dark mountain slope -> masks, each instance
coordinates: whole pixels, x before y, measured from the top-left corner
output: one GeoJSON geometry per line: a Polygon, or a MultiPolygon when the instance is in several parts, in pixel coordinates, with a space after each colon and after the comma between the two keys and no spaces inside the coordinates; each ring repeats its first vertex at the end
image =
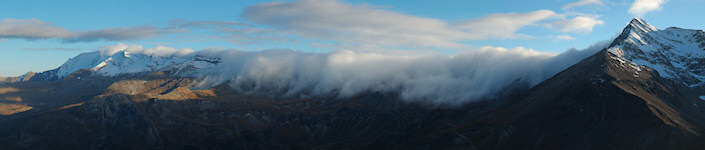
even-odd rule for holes
{"type": "MultiPolygon", "coordinates": [[[[703,135],[705,127],[705,109],[699,108],[705,104],[702,100],[697,99],[697,90],[670,79],[662,78],[656,70],[621,60],[613,53],[604,50],[571,67],[527,91],[520,100],[491,112],[486,122],[504,127],[509,130],[493,133],[505,136],[503,140],[491,140],[499,143],[490,142],[482,147],[490,148],[527,149],[666,149],[693,148],[705,146],[703,135]]],[[[619,45],[626,38],[617,38],[611,46],[619,45]]],[[[624,31],[628,34],[635,27],[630,24],[624,31]]]]}
{"type": "MultiPolygon", "coordinates": [[[[515,103],[492,112],[491,122],[512,129],[507,132],[497,134],[509,134],[506,140],[498,143],[496,148],[523,149],[527,148],[534,149],[630,149],[634,148],[641,149],[650,148],[654,145],[658,145],[670,147],[702,145],[697,140],[703,138],[698,136],[702,133],[702,124],[686,110],[691,108],[683,108],[673,104],[685,99],[683,95],[662,84],[663,80],[653,77],[649,72],[645,71],[636,76],[607,57],[603,51],[583,61],[550,79],[536,86],[527,93],[526,98],[515,103]]],[[[494,148],[495,144],[486,146],[494,148]]],[[[701,101],[696,104],[705,105],[701,101]]]]}
{"type": "MultiPolygon", "coordinates": [[[[375,93],[366,94],[348,99],[276,99],[265,97],[244,95],[233,93],[224,86],[198,92],[214,94],[212,95],[201,94],[198,98],[178,100],[160,99],[160,95],[154,95],[152,91],[170,88],[158,86],[142,93],[124,94],[110,89],[133,81],[121,81],[110,86],[106,91],[114,91],[109,94],[52,109],[34,110],[11,115],[0,119],[0,146],[11,149],[50,149],[56,147],[64,148],[113,149],[296,149],[331,149],[352,148],[375,149],[434,149],[456,147],[472,147],[472,143],[465,135],[469,129],[478,127],[462,120],[471,112],[452,109],[429,108],[425,105],[404,103],[394,95],[375,93]]],[[[144,85],[153,85],[153,82],[168,86],[170,82],[183,79],[166,80],[159,79],[146,81],[144,85]]]]}

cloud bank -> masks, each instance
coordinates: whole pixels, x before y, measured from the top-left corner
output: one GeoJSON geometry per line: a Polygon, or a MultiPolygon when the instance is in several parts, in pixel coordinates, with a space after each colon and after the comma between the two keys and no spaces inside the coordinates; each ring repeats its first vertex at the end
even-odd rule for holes
{"type": "Polygon", "coordinates": [[[171,56],[180,57],[185,57],[190,55],[196,52],[192,49],[188,48],[177,49],[177,48],[162,46],[158,46],[154,48],[144,48],[140,45],[131,45],[120,43],[120,44],[109,46],[102,46],[99,51],[101,56],[110,56],[122,51],[127,52],[133,54],[144,54],[148,56],[163,57],[173,57],[171,56]]]}
{"type": "Polygon", "coordinates": [[[661,6],[667,2],[667,0],[635,0],[632,4],[628,11],[633,15],[637,16],[641,16],[649,12],[661,10],[662,8],[661,6]]]}
{"type": "Polygon", "coordinates": [[[83,68],[91,69],[105,75],[115,75],[127,73],[149,72],[172,68],[176,64],[194,64],[196,69],[174,75],[195,78],[194,84],[196,89],[203,89],[225,84],[240,93],[278,97],[330,97],[345,98],[362,94],[378,92],[399,95],[401,99],[411,102],[421,102],[439,105],[458,105],[481,100],[491,100],[510,90],[523,90],[539,83],[581,60],[608,46],[609,42],[601,42],[583,50],[572,49],[560,54],[546,53],[520,47],[509,49],[498,47],[487,47],[450,54],[428,51],[394,51],[390,50],[370,51],[341,50],[329,53],[315,53],[295,51],[283,49],[259,51],[241,51],[212,48],[196,51],[187,48],[181,49],[166,47],[145,48],[140,45],[121,44],[101,47],[100,51],[84,53],[68,61],[59,68],[58,74],[64,76],[83,68]],[[189,61],[197,56],[202,59],[210,57],[219,58],[220,63],[215,65],[201,64],[189,61]]]}
{"type": "Polygon", "coordinates": [[[558,54],[546,53],[520,47],[511,49],[496,47],[488,47],[460,52],[456,54],[447,54],[429,51],[379,51],[365,52],[349,50],[342,50],[329,53],[311,53],[286,50],[269,50],[258,52],[251,52],[228,50],[205,50],[194,52],[195,55],[222,58],[222,63],[210,69],[202,70],[206,74],[199,77],[196,83],[197,87],[206,88],[225,83],[238,92],[273,96],[298,97],[333,96],[342,98],[372,92],[398,93],[406,101],[427,102],[442,105],[454,105],[491,98],[501,92],[517,86],[532,86],[541,82],[562,70],[591,55],[607,46],[607,41],[583,50],[572,49],[564,53],[558,54]]]}

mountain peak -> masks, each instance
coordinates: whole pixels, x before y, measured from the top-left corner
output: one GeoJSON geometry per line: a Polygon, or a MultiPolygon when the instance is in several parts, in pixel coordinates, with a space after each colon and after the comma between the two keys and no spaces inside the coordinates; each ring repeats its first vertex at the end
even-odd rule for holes
{"type": "Polygon", "coordinates": [[[611,47],[622,44],[622,42],[634,42],[638,41],[642,43],[642,44],[646,44],[641,40],[647,33],[651,32],[658,31],[658,29],[654,27],[647,22],[645,21],[641,18],[633,18],[625,28],[624,28],[622,32],[614,41],[610,46],[611,47]]]}
{"type": "Polygon", "coordinates": [[[620,36],[615,39],[608,48],[607,52],[612,54],[613,58],[635,67],[636,71],[640,69],[641,65],[656,70],[661,77],[677,80],[686,85],[692,87],[705,86],[705,72],[699,71],[704,69],[705,62],[699,61],[705,58],[705,36],[701,35],[699,30],[695,30],[675,28],[670,28],[663,30],[659,30],[640,18],[634,18],[624,29],[620,36]]]}
{"type": "Polygon", "coordinates": [[[638,27],[644,31],[650,32],[655,31],[657,31],[656,27],[652,26],[647,22],[643,20],[645,19],[639,18],[633,18],[631,22],[629,22],[629,25],[634,27],[638,27]]]}
{"type": "Polygon", "coordinates": [[[627,27],[627,28],[631,27],[631,29],[635,29],[638,31],[646,33],[649,32],[657,31],[658,29],[654,27],[645,21],[641,18],[633,18],[632,20],[627,27]]]}

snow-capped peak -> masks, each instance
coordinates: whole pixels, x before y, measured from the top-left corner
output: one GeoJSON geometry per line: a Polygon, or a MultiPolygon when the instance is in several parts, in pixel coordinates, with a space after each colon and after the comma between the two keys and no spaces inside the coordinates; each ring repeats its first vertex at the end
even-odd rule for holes
{"type": "Polygon", "coordinates": [[[632,31],[635,32],[647,33],[649,32],[658,31],[658,29],[654,27],[645,21],[641,18],[633,18],[631,22],[629,23],[629,27],[632,27],[632,31]]]}
{"type": "Polygon", "coordinates": [[[56,76],[60,79],[69,75],[81,69],[89,69],[103,76],[112,76],[122,74],[131,73],[150,72],[159,70],[173,65],[182,63],[194,59],[193,51],[189,49],[177,49],[165,47],[159,47],[148,49],[144,49],[140,46],[135,46],[120,44],[119,45],[110,47],[104,47],[104,50],[92,52],[83,53],[75,57],[70,59],[57,69],[56,76]]]}
{"type": "Polygon", "coordinates": [[[640,70],[640,67],[647,67],[656,70],[661,77],[677,80],[686,85],[693,87],[705,85],[705,62],[701,62],[705,57],[705,33],[700,30],[681,29],[673,27],[662,30],[655,28],[640,18],[634,18],[625,28],[622,33],[611,45],[608,49],[608,53],[612,54],[613,58],[625,63],[634,64],[636,70],[640,70]]]}
{"type": "Polygon", "coordinates": [[[645,37],[648,33],[657,31],[659,30],[642,19],[640,18],[633,18],[628,25],[624,28],[622,32],[615,40],[612,44],[611,46],[613,46],[621,44],[621,42],[626,42],[642,44],[645,44],[649,41],[645,41],[645,37]]]}

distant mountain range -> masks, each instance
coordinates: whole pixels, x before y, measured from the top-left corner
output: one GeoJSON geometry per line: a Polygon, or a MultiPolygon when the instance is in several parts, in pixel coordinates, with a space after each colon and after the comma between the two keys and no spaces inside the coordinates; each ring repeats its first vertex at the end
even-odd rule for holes
{"type": "MultiPolygon", "coordinates": [[[[135,52],[125,50],[88,52],[72,58],[58,68],[40,73],[29,73],[20,77],[0,78],[0,147],[11,149],[298,149],[580,149],[697,149],[705,146],[705,69],[705,31],[671,27],[661,31],[639,18],[634,18],[609,46],[536,85],[529,84],[522,79],[518,79],[490,100],[463,103],[459,106],[438,105],[421,101],[406,101],[404,91],[384,90],[359,92],[345,97],[304,83],[289,82],[290,78],[266,78],[283,80],[274,81],[227,76],[229,69],[248,69],[242,66],[227,66],[223,61],[238,61],[238,59],[220,57],[218,53],[195,54],[135,52]],[[285,86],[260,86],[281,83],[285,86]],[[203,82],[214,79],[220,82],[203,82]]],[[[315,55],[300,59],[316,62],[315,55]]],[[[268,71],[258,70],[247,73],[254,74],[268,71]]]]}

